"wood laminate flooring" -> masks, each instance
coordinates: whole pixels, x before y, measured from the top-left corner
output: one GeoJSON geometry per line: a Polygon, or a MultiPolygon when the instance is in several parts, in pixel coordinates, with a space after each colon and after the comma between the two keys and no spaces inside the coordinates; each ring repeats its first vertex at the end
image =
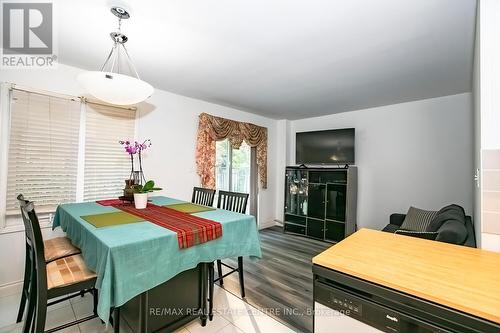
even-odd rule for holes
{"type": "MultiPolygon", "coordinates": [[[[313,303],[312,258],[326,249],[332,246],[332,244],[289,234],[284,234],[282,227],[276,226],[259,231],[263,256],[261,260],[244,259],[245,300],[252,305],[260,309],[267,314],[286,324],[299,332],[313,332],[313,317],[312,313],[313,303]]],[[[237,272],[224,279],[224,288],[235,295],[241,298],[237,272]]],[[[236,259],[227,259],[222,262],[237,267],[236,259]]]]}

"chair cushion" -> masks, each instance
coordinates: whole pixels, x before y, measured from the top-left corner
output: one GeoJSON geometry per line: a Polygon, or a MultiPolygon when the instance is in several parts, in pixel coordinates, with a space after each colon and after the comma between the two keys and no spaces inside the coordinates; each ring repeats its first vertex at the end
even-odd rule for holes
{"type": "Polygon", "coordinates": [[[464,209],[460,206],[455,204],[450,205],[446,206],[439,210],[429,225],[426,231],[437,231],[447,222],[456,221],[465,226],[465,221],[466,217],[464,209]]]}
{"type": "Polygon", "coordinates": [[[442,224],[438,231],[438,235],[435,239],[438,241],[461,245],[465,243],[466,239],[467,239],[468,233],[466,226],[461,222],[456,220],[448,220],[442,224]]]}
{"type": "Polygon", "coordinates": [[[387,226],[382,229],[382,231],[393,233],[397,231],[398,229],[399,231],[400,226],[398,225],[392,224],[388,224],[387,226]]]}
{"type": "Polygon", "coordinates": [[[402,224],[400,228],[405,230],[420,231],[425,231],[437,213],[437,211],[430,211],[419,209],[414,207],[410,207],[402,224]]]}
{"type": "Polygon", "coordinates": [[[418,231],[404,230],[401,229],[394,232],[397,234],[414,237],[430,240],[436,240],[438,233],[434,232],[418,231]]]}
{"type": "Polygon", "coordinates": [[[74,246],[68,238],[64,237],[58,237],[50,239],[44,241],[44,247],[45,261],[48,262],[65,257],[81,253],[80,249],[74,246]]]}
{"type": "Polygon", "coordinates": [[[83,260],[82,256],[78,254],[53,261],[47,264],[47,285],[48,289],[62,287],[96,278],[96,274],[88,269],[83,260]]]}

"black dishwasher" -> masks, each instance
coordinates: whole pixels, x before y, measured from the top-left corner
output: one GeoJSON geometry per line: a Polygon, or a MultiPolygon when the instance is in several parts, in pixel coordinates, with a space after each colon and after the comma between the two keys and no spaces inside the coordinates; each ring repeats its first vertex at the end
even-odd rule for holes
{"type": "Polygon", "coordinates": [[[500,325],[394,290],[332,270],[314,264],[313,268],[314,278],[314,300],[315,304],[314,333],[330,332],[343,332],[349,326],[350,332],[368,332],[435,333],[453,332],[458,333],[500,333],[500,325]],[[328,309],[332,312],[325,315],[324,309],[328,309]]]}

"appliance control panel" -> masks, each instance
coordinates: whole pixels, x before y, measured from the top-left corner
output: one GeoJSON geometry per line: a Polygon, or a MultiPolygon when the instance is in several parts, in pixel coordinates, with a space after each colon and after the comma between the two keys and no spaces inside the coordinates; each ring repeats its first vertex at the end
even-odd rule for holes
{"type": "Polygon", "coordinates": [[[343,310],[348,311],[354,314],[362,315],[362,306],[360,302],[357,302],[351,299],[345,298],[332,293],[330,293],[330,302],[328,302],[332,305],[338,310],[345,309],[343,310]]]}
{"type": "Polygon", "coordinates": [[[315,301],[328,307],[344,315],[365,323],[383,332],[394,333],[439,333],[450,332],[438,328],[432,325],[413,319],[394,310],[361,298],[357,295],[352,294],[340,289],[333,288],[320,282],[315,282],[315,301]]]}

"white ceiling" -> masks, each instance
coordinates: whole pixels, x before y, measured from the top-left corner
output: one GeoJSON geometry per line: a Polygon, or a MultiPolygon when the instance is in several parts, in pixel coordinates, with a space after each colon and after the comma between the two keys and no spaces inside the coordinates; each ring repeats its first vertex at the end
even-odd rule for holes
{"type": "MultiPolygon", "coordinates": [[[[132,18],[123,22],[122,31],[129,36],[128,49],[141,77],[157,88],[275,118],[297,119],[471,91],[471,82],[476,0],[163,0],[128,0],[132,18]]],[[[117,22],[108,7],[117,1],[94,0],[78,1],[58,0],[56,6],[60,62],[88,69],[99,69],[111,47],[109,32],[116,30],[117,22]]]]}

